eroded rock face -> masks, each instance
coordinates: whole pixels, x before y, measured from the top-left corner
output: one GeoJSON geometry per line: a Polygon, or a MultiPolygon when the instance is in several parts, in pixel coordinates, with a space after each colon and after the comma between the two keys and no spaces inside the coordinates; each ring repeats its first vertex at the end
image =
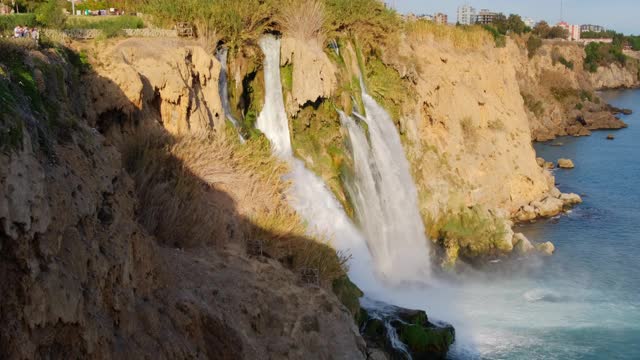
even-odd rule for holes
{"type": "Polygon", "coordinates": [[[119,43],[111,49],[100,54],[101,66],[95,68],[102,77],[89,88],[93,104],[91,115],[95,122],[100,122],[100,115],[113,111],[121,112],[127,118],[131,118],[138,112],[142,112],[146,118],[154,118],[172,134],[179,135],[205,133],[214,129],[222,129],[225,119],[218,91],[219,63],[212,54],[208,54],[202,47],[176,39],[158,39],[129,39],[119,43]],[[119,96],[121,91],[126,97],[119,96]],[[117,91],[113,93],[114,87],[117,91]]]}
{"type": "Polygon", "coordinates": [[[294,105],[288,106],[288,112],[295,114],[299,108],[308,103],[313,103],[322,98],[331,98],[337,85],[336,72],[336,68],[325,53],[323,49],[323,45],[316,39],[301,39],[290,36],[284,36],[281,41],[281,62],[282,66],[293,65],[291,91],[294,105]]]}
{"type": "Polygon", "coordinates": [[[614,64],[608,67],[600,67],[595,75],[584,69],[585,50],[577,44],[568,42],[564,43],[546,42],[532,58],[521,56],[521,64],[517,69],[517,76],[530,124],[533,139],[537,141],[547,141],[559,136],[569,135],[576,136],[586,136],[591,134],[591,130],[600,129],[619,129],[627,125],[613,115],[610,109],[594,91],[603,88],[632,87],[640,85],[637,75],[637,67],[631,63],[624,67],[614,64]],[[560,59],[573,66],[570,67],[562,63],[560,59]]]}
{"type": "MultiPolygon", "coordinates": [[[[142,204],[136,199],[133,181],[123,167],[121,156],[112,139],[106,138],[82,119],[83,114],[137,109],[137,120],[155,124],[159,117],[146,117],[147,96],[137,97],[138,81],[147,75],[131,70],[131,87],[117,91],[116,81],[91,74],[83,83],[95,90],[96,84],[107,85],[110,95],[95,101],[114,101],[110,104],[96,104],[90,109],[63,109],[77,121],[60,135],[44,132],[46,147],[35,148],[31,127],[26,127],[21,147],[0,154],[0,322],[4,325],[0,335],[0,359],[72,358],[107,359],[137,358],[180,359],[248,359],[269,358],[306,359],[310,356],[322,359],[365,359],[365,345],[349,312],[331,292],[301,284],[297,276],[276,261],[247,257],[236,245],[224,248],[210,246],[189,250],[163,247],[138,223],[137,210],[142,204]]],[[[27,123],[45,121],[26,103],[20,105],[19,113],[27,123]]],[[[153,50],[191,54],[193,63],[198,63],[198,50],[166,48],[153,50]]],[[[185,124],[199,124],[199,114],[190,111],[185,114],[185,124]]],[[[101,117],[113,126],[133,119],[116,117],[101,117]]],[[[194,64],[190,71],[207,69],[194,64]]]]}
{"type": "Polygon", "coordinates": [[[414,175],[419,191],[429,194],[429,201],[423,203],[422,213],[436,218],[448,209],[481,205],[493,210],[512,212],[545,194],[553,183],[549,174],[538,166],[532,145],[528,119],[523,106],[516,74],[516,68],[519,51],[514,44],[510,44],[504,49],[495,49],[490,42],[473,50],[459,49],[449,43],[432,39],[417,43],[408,43],[399,51],[412,57],[419,68],[421,75],[416,78],[416,102],[413,114],[407,117],[402,123],[410,144],[406,150],[409,158],[415,168],[414,175]]]}

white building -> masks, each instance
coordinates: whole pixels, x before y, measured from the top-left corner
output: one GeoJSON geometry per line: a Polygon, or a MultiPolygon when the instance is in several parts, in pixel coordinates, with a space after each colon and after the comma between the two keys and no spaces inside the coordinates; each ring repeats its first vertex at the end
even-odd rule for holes
{"type": "Polygon", "coordinates": [[[536,23],[533,19],[529,17],[525,17],[523,20],[523,21],[527,27],[533,28],[534,27],[536,23]]]}
{"type": "Polygon", "coordinates": [[[573,41],[579,41],[581,38],[581,32],[580,25],[572,25],[567,23],[563,21],[563,22],[558,23],[556,26],[562,27],[568,31],[568,40],[573,41]]]}
{"type": "Polygon", "coordinates": [[[469,5],[463,5],[458,7],[457,12],[457,22],[462,25],[470,25],[474,23],[473,19],[476,13],[476,9],[472,7],[469,5]]]}

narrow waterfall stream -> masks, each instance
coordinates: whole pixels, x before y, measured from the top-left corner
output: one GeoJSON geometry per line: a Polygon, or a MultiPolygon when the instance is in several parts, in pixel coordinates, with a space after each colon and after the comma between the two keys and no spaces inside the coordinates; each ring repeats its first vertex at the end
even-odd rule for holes
{"type": "Polygon", "coordinates": [[[220,47],[216,53],[216,59],[220,62],[221,66],[219,77],[218,88],[225,117],[229,120],[238,131],[238,134],[241,142],[244,142],[245,140],[240,131],[240,124],[237,119],[233,115],[231,108],[229,99],[228,84],[228,49],[224,47],[220,47]]]}

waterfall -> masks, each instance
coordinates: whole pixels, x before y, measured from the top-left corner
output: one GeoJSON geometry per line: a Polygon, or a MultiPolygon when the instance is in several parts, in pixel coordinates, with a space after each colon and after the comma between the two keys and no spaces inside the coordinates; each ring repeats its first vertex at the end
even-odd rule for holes
{"type": "Polygon", "coordinates": [[[423,281],[428,279],[430,270],[429,242],[425,235],[424,226],[419,211],[416,188],[410,173],[409,165],[397,130],[389,114],[366,93],[363,86],[362,96],[366,117],[355,114],[357,120],[340,113],[341,121],[349,134],[355,171],[355,177],[346,187],[354,203],[357,217],[365,233],[369,248],[378,266],[378,270],[388,278],[399,280],[408,280],[423,281]],[[368,125],[369,139],[365,134],[356,121],[363,121],[368,125]]]}
{"type": "Polygon", "coordinates": [[[312,232],[333,236],[335,248],[349,251],[356,259],[351,264],[350,276],[361,286],[371,282],[374,271],[390,282],[427,280],[429,265],[429,254],[423,225],[418,212],[416,191],[409,172],[409,166],[404,154],[398,133],[388,114],[365,93],[363,95],[372,145],[368,144],[363,132],[350,118],[341,113],[343,121],[350,131],[356,169],[356,179],[350,187],[360,221],[367,236],[367,240],[351,221],[339,203],[323,181],[305,167],[302,161],[293,157],[288,121],[284,106],[280,74],[280,40],[273,36],[265,36],[258,43],[264,53],[265,101],[264,107],[258,118],[257,126],[271,141],[274,153],[291,164],[292,171],[287,177],[293,182],[289,199],[293,207],[307,222],[312,232]]]}
{"type": "Polygon", "coordinates": [[[240,126],[239,122],[235,118],[232,113],[229,99],[228,88],[228,48],[222,47],[217,50],[216,55],[217,60],[220,62],[221,66],[219,77],[218,88],[221,101],[223,109],[225,116],[233,125],[238,131],[239,139],[243,144],[245,140],[240,131],[240,126]]]}
{"type": "Polygon", "coordinates": [[[259,44],[265,55],[264,64],[265,98],[264,107],[257,120],[256,126],[260,130],[268,137],[272,144],[273,150],[276,155],[287,159],[293,157],[288,120],[284,105],[280,71],[280,40],[274,36],[266,36],[260,39],[259,44]]]}
{"type": "Polygon", "coordinates": [[[333,239],[332,245],[339,250],[349,252],[355,259],[351,264],[349,274],[352,280],[361,285],[375,283],[371,270],[373,266],[364,239],[333,194],[321,179],[305,167],[302,161],[293,157],[288,121],[284,107],[283,97],[280,74],[280,40],[273,36],[267,35],[260,40],[259,44],[265,55],[264,65],[265,79],[265,102],[264,107],[259,116],[257,125],[270,141],[275,155],[288,162],[291,167],[290,173],[285,177],[293,183],[287,196],[292,206],[307,223],[310,233],[324,235],[333,239]]]}

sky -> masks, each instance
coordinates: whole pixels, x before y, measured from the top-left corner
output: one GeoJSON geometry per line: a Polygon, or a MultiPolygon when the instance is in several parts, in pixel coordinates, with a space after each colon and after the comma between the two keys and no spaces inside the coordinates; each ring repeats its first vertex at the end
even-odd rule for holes
{"type": "MultiPolygon", "coordinates": [[[[544,20],[554,24],[560,20],[561,0],[385,0],[389,4],[394,5],[397,10],[403,13],[428,14],[439,12],[448,13],[450,22],[455,23],[456,19],[456,10],[458,6],[467,3],[476,8],[485,8],[498,12],[502,12],[506,14],[515,13],[525,17],[530,17],[537,21],[544,20]]],[[[563,0],[564,14],[564,20],[572,24],[595,24],[627,34],[640,34],[640,0],[563,0]]]]}

